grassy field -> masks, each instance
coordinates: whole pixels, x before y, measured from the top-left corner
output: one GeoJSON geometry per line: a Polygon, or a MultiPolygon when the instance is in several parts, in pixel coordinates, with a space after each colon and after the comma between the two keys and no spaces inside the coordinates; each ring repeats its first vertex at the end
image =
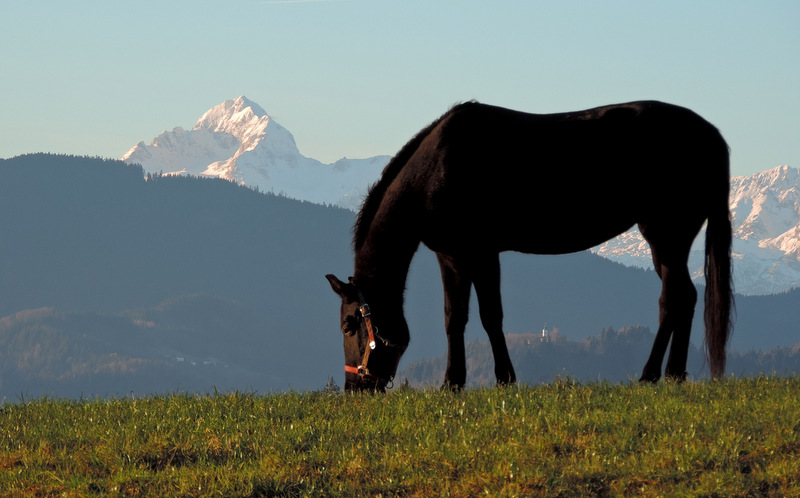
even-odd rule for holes
{"type": "Polygon", "coordinates": [[[478,496],[692,495],[719,496],[800,496],[800,379],[761,378],[697,383],[646,385],[576,384],[566,380],[546,386],[472,390],[459,393],[397,389],[386,395],[348,395],[325,392],[260,395],[236,393],[201,396],[177,395],[130,399],[68,401],[44,399],[3,405],[0,411],[0,495],[19,496],[65,495],[260,496],[478,496]]]}

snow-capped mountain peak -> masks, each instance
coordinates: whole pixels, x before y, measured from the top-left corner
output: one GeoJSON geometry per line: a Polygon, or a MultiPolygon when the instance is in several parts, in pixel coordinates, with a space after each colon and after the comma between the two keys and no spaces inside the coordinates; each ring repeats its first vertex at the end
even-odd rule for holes
{"type": "MultiPolygon", "coordinates": [[[[734,278],[737,292],[745,294],[764,294],[778,292],[800,286],[800,169],[783,165],[749,176],[732,177],[729,201],[733,220],[734,240],[733,244],[734,278]]],[[[634,229],[593,249],[596,253],[613,260],[632,266],[651,267],[649,249],[638,231],[634,229]]],[[[702,255],[704,238],[702,232],[696,241],[689,263],[695,277],[702,277],[702,255]]]]}
{"type": "MultiPolygon", "coordinates": [[[[248,99],[244,95],[232,100],[228,100],[210,109],[202,115],[192,130],[206,129],[214,133],[225,133],[233,136],[241,143],[247,145],[246,149],[253,149],[266,134],[267,129],[271,122],[269,115],[258,105],[248,99]]],[[[270,128],[270,135],[274,131],[278,133],[282,130],[285,135],[286,130],[275,123],[270,128]]],[[[297,148],[292,137],[290,145],[294,152],[297,152],[297,148]]]]}
{"type": "Polygon", "coordinates": [[[800,216],[800,170],[784,165],[747,177],[734,177],[731,181],[730,208],[735,221],[734,233],[737,238],[763,241],[776,238],[797,227],[800,216]]]}
{"type": "MultiPolygon", "coordinates": [[[[342,159],[330,165],[301,155],[291,133],[268,115],[258,104],[241,96],[217,105],[204,112],[190,131],[178,126],[162,133],[149,144],[140,141],[121,158],[128,163],[140,163],[148,173],[183,174],[223,178],[241,184],[311,202],[336,205],[353,210],[358,209],[369,185],[376,180],[391,157],[380,156],[364,159],[342,159]]],[[[734,226],[734,278],[737,292],[744,294],[769,294],[800,286],[800,170],[787,166],[780,166],[751,176],[731,178],[730,204],[734,226]]],[[[649,247],[638,230],[634,229],[591,250],[599,254],[628,265],[652,268],[649,247]]],[[[690,266],[695,278],[702,277],[704,237],[701,233],[691,255],[690,266]]]]}
{"type": "Polygon", "coordinates": [[[214,131],[223,131],[228,132],[228,130],[218,128],[218,126],[230,123],[247,123],[268,116],[266,111],[260,106],[243,95],[231,100],[227,100],[213,107],[204,113],[197,122],[195,128],[203,127],[211,129],[214,131]]]}
{"type": "Polygon", "coordinates": [[[271,118],[263,108],[244,96],[223,102],[204,112],[190,131],[179,126],[164,132],[147,144],[140,142],[121,157],[124,162],[141,164],[147,173],[182,174],[215,177],[313,202],[339,205],[351,209],[357,208],[368,185],[379,176],[389,157],[382,156],[361,160],[342,159],[333,165],[326,165],[301,154],[291,133],[271,118]]]}

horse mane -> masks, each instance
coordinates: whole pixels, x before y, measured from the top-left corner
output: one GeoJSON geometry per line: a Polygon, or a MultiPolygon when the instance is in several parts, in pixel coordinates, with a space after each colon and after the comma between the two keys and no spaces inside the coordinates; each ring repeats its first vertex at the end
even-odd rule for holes
{"type": "Polygon", "coordinates": [[[365,241],[368,232],[387,190],[396,177],[419,147],[422,142],[441,121],[459,107],[466,105],[462,103],[455,105],[433,122],[419,132],[408,142],[402,148],[390,161],[383,170],[380,178],[370,187],[357,217],[354,227],[353,245],[355,250],[360,249],[365,241]]]}

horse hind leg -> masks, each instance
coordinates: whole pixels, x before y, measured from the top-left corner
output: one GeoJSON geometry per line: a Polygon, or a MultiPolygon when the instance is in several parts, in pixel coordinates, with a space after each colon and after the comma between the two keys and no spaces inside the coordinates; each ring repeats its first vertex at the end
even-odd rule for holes
{"type": "Polygon", "coordinates": [[[498,385],[504,385],[516,382],[516,377],[506,344],[502,326],[503,314],[500,290],[500,272],[499,255],[495,254],[475,262],[473,269],[473,279],[479,304],[481,322],[489,338],[495,363],[495,373],[498,385]]]}
{"type": "Polygon", "coordinates": [[[443,281],[445,325],[448,343],[447,364],[442,389],[458,390],[462,389],[466,381],[466,364],[464,338],[465,329],[468,319],[470,294],[472,282],[463,265],[459,266],[454,258],[437,253],[443,281]]]}
{"type": "Polygon", "coordinates": [[[673,272],[675,276],[669,276],[672,288],[667,296],[667,310],[665,314],[673,313],[673,329],[672,342],[664,376],[679,381],[685,380],[687,375],[686,369],[690,342],[691,329],[697,298],[697,292],[693,284],[687,267],[685,263],[682,267],[678,267],[673,272]]]}
{"type": "Polygon", "coordinates": [[[651,248],[656,271],[662,282],[662,291],[659,300],[659,326],[649,358],[644,368],[640,381],[657,382],[661,376],[661,367],[671,338],[672,342],[665,372],[666,377],[681,381],[686,379],[686,369],[692,321],[697,298],[697,292],[691,280],[687,266],[688,250],[679,257],[663,258],[658,249],[651,242],[651,248]]]}

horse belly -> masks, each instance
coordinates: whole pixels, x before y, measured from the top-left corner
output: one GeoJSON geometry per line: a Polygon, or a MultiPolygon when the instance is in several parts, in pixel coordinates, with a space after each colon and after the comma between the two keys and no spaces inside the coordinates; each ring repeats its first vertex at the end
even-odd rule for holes
{"type": "Polygon", "coordinates": [[[591,209],[576,207],[535,206],[529,202],[526,207],[512,206],[499,201],[491,207],[475,200],[469,205],[461,205],[461,209],[441,210],[434,214],[430,213],[431,219],[422,241],[434,251],[448,254],[514,251],[533,254],[563,254],[582,251],[600,244],[630,229],[636,222],[632,213],[623,209],[591,209]]]}
{"type": "Polygon", "coordinates": [[[573,224],[556,228],[549,227],[545,229],[538,229],[534,226],[528,230],[517,235],[508,237],[508,245],[499,249],[534,254],[564,254],[583,251],[603,243],[631,228],[635,223],[625,221],[618,223],[614,223],[589,229],[581,224],[573,224]]]}
{"type": "Polygon", "coordinates": [[[598,245],[630,229],[638,220],[631,204],[637,204],[629,197],[621,194],[603,197],[587,188],[575,188],[568,193],[554,189],[551,194],[528,195],[526,201],[523,195],[517,196],[496,205],[497,211],[493,217],[497,240],[506,244],[502,249],[537,254],[562,254],[582,251],[598,245]]]}

